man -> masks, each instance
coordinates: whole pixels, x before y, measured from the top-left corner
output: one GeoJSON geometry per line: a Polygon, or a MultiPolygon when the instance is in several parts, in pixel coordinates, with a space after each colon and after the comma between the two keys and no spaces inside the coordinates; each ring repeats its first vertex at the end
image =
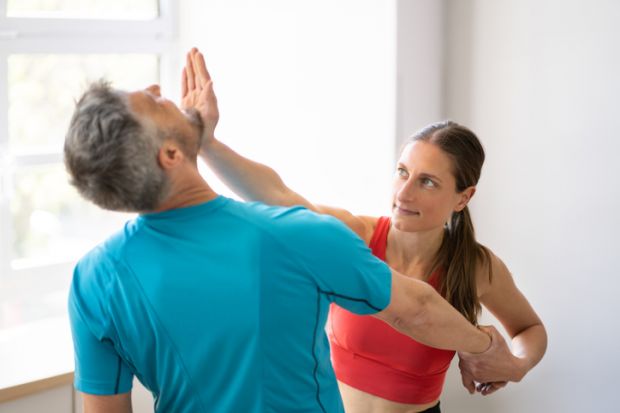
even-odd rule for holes
{"type": "Polygon", "coordinates": [[[362,241],[337,220],[300,208],[284,208],[242,203],[217,195],[197,171],[197,156],[203,138],[212,136],[219,116],[211,82],[201,54],[193,48],[184,71],[182,111],[161,96],[157,86],[129,93],[112,89],[105,83],[95,83],[79,100],[65,140],[65,161],[74,185],[83,196],[105,209],[140,212],[139,216],[125,225],[124,229],[88,253],[76,266],[69,301],[69,308],[75,348],[75,387],[83,393],[86,412],[130,412],[131,381],[134,375],[153,393],[157,412],[342,412],[342,405],[331,364],[324,329],[329,304],[333,302],[355,313],[375,315],[404,333],[430,345],[485,355],[488,360],[499,355],[506,345],[472,326],[427,284],[404,277],[374,257],[362,241]]]}

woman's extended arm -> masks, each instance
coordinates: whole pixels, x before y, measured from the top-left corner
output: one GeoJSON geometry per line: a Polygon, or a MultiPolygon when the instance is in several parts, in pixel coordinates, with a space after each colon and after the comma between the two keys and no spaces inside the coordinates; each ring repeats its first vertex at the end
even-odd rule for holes
{"type": "Polygon", "coordinates": [[[268,166],[251,160],[242,156],[220,141],[213,138],[202,144],[201,157],[223,182],[237,194],[245,200],[259,201],[268,204],[286,206],[301,205],[314,210],[315,206],[303,197],[286,186],[277,172],[268,166]]]}
{"type": "Polygon", "coordinates": [[[242,156],[223,143],[213,137],[202,145],[201,156],[209,166],[223,182],[237,194],[245,200],[258,201],[271,205],[289,206],[300,205],[318,213],[331,215],[340,220],[368,243],[373,230],[372,226],[373,218],[358,217],[343,209],[313,204],[298,193],[287,187],[277,172],[268,166],[251,160],[242,156]]]}
{"type": "Polygon", "coordinates": [[[308,201],[302,196],[286,186],[280,176],[271,168],[242,156],[225,144],[216,139],[214,131],[219,119],[219,113],[216,96],[213,90],[213,83],[206,67],[202,54],[195,48],[188,53],[186,65],[183,72],[182,85],[182,109],[187,110],[196,110],[200,113],[204,126],[200,156],[224,183],[245,200],[258,201],[272,205],[289,206],[300,205],[319,213],[331,215],[343,222],[367,242],[372,232],[373,218],[358,217],[343,209],[316,205],[308,201]]]}
{"type": "MultiPolygon", "coordinates": [[[[482,383],[514,381],[518,383],[542,358],[547,348],[547,335],[543,323],[525,297],[517,287],[509,271],[503,262],[496,255],[491,254],[493,273],[493,278],[491,282],[480,281],[482,277],[478,277],[479,283],[486,284],[480,296],[480,301],[502,324],[512,339],[512,357],[502,357],[493,363],[494,368],[490,370],[488,366],[484,375],[477,374],[478,367],[475,360],[464,353],[458,354],[461,358],[461,370],[470,375],[477,381],[482,383]]],[[[495,338],[502,340],[498,332],[493,332],[495,338]]]]}

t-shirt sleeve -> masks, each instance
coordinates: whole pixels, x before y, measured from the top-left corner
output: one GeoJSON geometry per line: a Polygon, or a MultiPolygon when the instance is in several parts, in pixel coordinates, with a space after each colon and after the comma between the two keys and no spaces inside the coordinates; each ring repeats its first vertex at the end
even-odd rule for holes
{"type": "Polygon", "coordinates": [[[132,386],[133,374],[116,350],[115,345],[116,338],[110,326],[110,320],[106,310],[107,294],[114,275],[114,266],[104,258],[102,253],[95,251],[82,259],[75,269],[69,296],[69,316],[73,338],[75,366],[74,383],[76,389],[87,394],[102,395],[109,395],[125,393],[131,390],[132,386]]]}
{"type": "Polygon", "coordinates": [[[305,268],[311,273],[321,293],[325,294],[331,301],[354,313],[361,314],[372,314],[383,310],[390,302],[392,272],[386,263],[374,256],[366,244],[356,234],[340,221],[330,216],[317,214],[306,210],[301,210],[296,223],[289,226],[289,236],[294,238],[289,245],[296,249],[294,253],[301,257],[305,268]]]}

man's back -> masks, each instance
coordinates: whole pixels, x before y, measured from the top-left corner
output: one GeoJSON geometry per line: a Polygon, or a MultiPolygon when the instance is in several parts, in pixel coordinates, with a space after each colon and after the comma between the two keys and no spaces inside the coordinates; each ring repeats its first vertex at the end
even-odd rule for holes
{"type": "Polygon", "coordinates": [[[363,242],[336,221],[299,208],[291,209],[267,207],[261,204],[244,204],[219,196],[213,201],[196,206],[141,216],[127,224],[124,230],[84,257],[76,268],[70,300],[70,309],[76,349],[76,388],[90,394],[117,394],[129,391],[133,374],[156,395],[156,410],[164,412],[280,412],[284,411],[337,412],[343,410],[330,362],[324,327],[329,303],[334,301],[357,313],[371,313],[382,309],[389,303],[390,273],[385,265],[371,256],[363,242]]]}

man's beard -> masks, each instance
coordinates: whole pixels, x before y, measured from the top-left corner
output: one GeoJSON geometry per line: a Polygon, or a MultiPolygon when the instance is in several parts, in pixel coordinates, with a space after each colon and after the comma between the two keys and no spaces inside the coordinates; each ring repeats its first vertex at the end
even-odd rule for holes
{"type": "Polygon", "coordinates": [[[188,108],[184,110],[184,111],[191,125],[197,129],[198,133],[198,140],[197,145],[199,150],[201,148],[203,140],[204,128],[204,123],[200,114],[195,108],[188,108]]]}

